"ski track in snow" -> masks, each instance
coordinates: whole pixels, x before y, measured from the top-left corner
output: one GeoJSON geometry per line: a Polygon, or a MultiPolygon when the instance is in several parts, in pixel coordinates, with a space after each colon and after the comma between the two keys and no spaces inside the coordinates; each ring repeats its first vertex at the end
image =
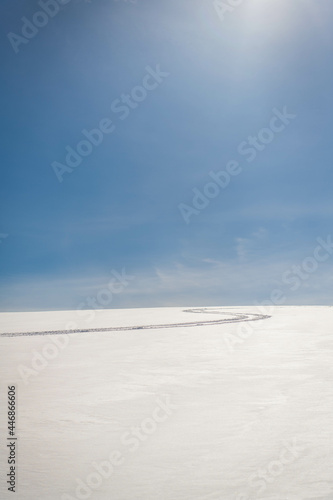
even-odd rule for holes
{"type": "Polygon", "coordinates": [[[220,309],[200,308],[196,308],[194,309],[187,309],[182,312],[191,313],[201,313],[223,315],[228,315],[232,314],[235,317],[223,319],[192,322],[176,323],[163,324],[130,326],[122,327],[123,326],[115,327],[86,328],[67,330],[53,330],[49,331],[27,332],[0,333],[0,337],[32,336],[43,335],[58,335],[96,332],[100,333],[105,332],[111,332],[156,329],[186,327],[196,327],[210,325],[216,325],[230,323],[256,321],[271,318],[271,316],[267,315],[251,313],[237,313],[225,311],[221,311],[220,309]]]}

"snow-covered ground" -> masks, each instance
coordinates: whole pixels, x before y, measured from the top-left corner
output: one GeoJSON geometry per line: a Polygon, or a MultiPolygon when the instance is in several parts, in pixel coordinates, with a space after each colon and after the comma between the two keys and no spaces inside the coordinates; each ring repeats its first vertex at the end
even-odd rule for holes
{"type": "Polygon", "coordinates": [[[274,307],[269,318],[258,320],[260,313],[256,307],[227,307],[186,311],[182,308],[115,310],[92,313],[74,311],[33,313],[0,313],[1,327],[0,335],[1,377],[0,409],[1,471],[0,498],[23,500],[68,500],[89,498],[99,500],[272,500],[333,499],[333,307],[274,307]],[[15,385],[17,397],[16,493],[8,492],[5,477],[8,471],[7,387],[15,385]],[[83,333],[63,334],[70,328],[83,333]]]}

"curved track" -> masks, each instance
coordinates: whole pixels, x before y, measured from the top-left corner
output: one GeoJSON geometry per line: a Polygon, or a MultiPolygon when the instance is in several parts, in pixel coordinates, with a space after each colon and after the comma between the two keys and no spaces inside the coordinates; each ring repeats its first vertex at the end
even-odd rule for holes
{"type": "Polygon", "coordinates": [[[194,309],[187,309],[182,312],[191,313],[198,313],[234,316],[223,319],[198,321],[194,321],[181,323],[157,324],[152,325],[128,326],[93,328],[85,328],[69,330],[56,330],[32,332],[26,332],[4,333],[0,334],[3,337],[29,336],[44,335],[54,335],[71,334],[96,332],[100,333],[102,332],[143,330],[152,329],[158,329],[184,327],[195,327],[209,325],[217,325],[227,323],[231,323],[255,321],[271,318],[272,317],[268,315],[249,313],[237,313],[208,308],[198,308],[194,309]]]}

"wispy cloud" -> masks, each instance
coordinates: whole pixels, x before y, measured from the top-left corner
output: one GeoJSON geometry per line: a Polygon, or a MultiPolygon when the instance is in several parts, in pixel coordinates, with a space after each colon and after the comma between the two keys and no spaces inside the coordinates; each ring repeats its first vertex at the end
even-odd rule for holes
{"type": "MultiPolygon", "coordinates": [[[[319,264],[317,271],[309,274],[295,291],[283,280],[283,275],[311,255],[310,251],[301,255],[291,251],[273,256],[254,258],[256,247],[267,235],[265,230],[260,229],[239,245],[243,245],[233,258],[222,260],[213,259],[208,257],[160,264],[142,269],[125,269],[133,278],[122,294],[114,296],[114,300],[107,306],[112,308],[133,307],[196,305],[250,305],[269,298],[272,290],[279,288],[286,297],[286,304],[330,304],[333,281],[333,258],[319,264]]],[[[23,277],[3,283],[0,289],[2,297],[1,302],[1,310],[39,309],[74,309],[88,297],[92,297],[110,281],[110,275],[92,270],[84,276],[65,276],[56,278],[51,276],[33,277],[23,277]]]]}
{"type": "Polygon", "coordinates": [[[267,229],[260,227],[257,231],[253,232],[249,238],[239,237],[236,238],[236,253],[239,261],[243,263],[247,261],[248,257],[255,254],[258,247],[265,239],[267,235],[267,229]]]}

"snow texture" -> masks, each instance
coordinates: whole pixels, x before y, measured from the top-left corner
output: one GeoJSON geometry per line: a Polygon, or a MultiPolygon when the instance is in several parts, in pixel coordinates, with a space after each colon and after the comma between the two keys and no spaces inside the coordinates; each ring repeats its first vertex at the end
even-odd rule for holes
{"type": "Polygon", "coordinates": [[[333,307],[272,307],[270,311],[259,311],[258,307],[133,309],[129,310],[75,311],[28,313],[2,313],[0,317],[1,379],[0,408],[1,470],[0,498],[22,500],[68,500],[89,498],[99,500],[333,500],[333,307]],[[17,386],[17,490],[15,494],[7,490],[7,386],[17,386]]]}

